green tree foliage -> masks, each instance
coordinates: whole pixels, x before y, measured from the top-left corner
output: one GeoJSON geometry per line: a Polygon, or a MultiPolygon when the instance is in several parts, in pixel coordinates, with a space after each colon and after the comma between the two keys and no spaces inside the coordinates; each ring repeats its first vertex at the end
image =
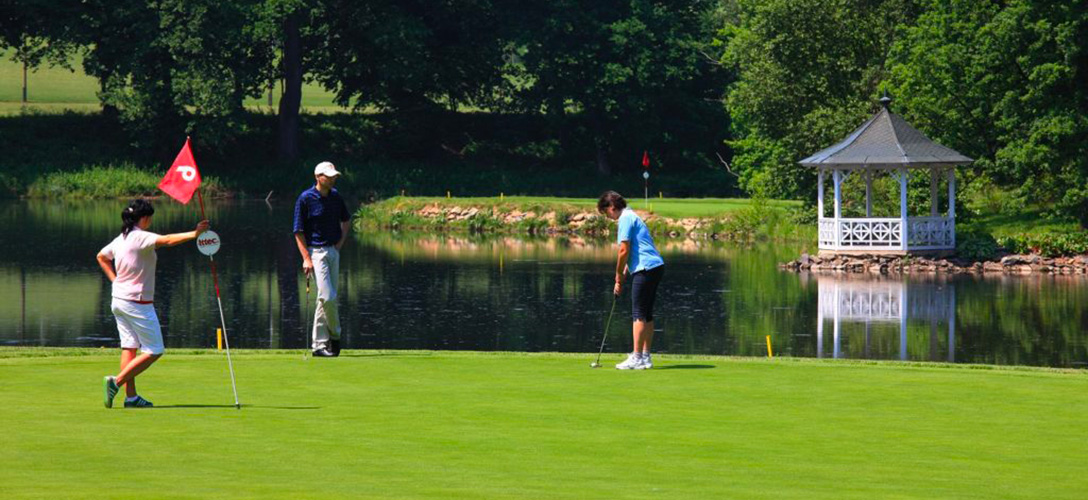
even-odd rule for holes
{"type": "Polygon", "coordinates": [[[915,25],[904,28],[890,55],[891,86],[899,96],[903,112],[922,130],[935,139],[977,159],[974,169],[1003,186],[1016,187],[1021,194],[1044,204],[1053,204],[1060,212],[1077,218],[1083,225],[1088,226],[1088,110],[1088,4],[1080,1],[1032,1],[986,2],[930,0],[915,25]]]}
{"type": "Polygon", "coordinates": [[[839,140],[874,111],[875,98],[884,75],[883,64],[897,26],[911,20],[915,12],[911,0],[738,0],[727,9],[731,18],[719,35],[727,49],[723,60],[736,68],[739,77],[730,89],[726,104],[733,122],[733,138],[729,143],[734,149],[733,166],[746,190],[777,198],[815,197],[815,174],[796,164],[798,160],[839,140]]]}
{"type": "Polygon", "coordinates": [[[86,37],[82,41],[88,49],[84,69],[102,82],[101,98],[105,104],[115,107],[138,143],[175,149],[180,133],[200,131],[200,135],[209,145],[228,141],[232,130],[241,126],[242,101],[247,96],[259,94],[268,77],[268,69],[274,56],[274,46],[262,22],[264,3],[259,0],[237,0],[230,2],[207,0],[121,0],[115,1],[87,0],[84,15],[86,37]]]}
{"type": "Polygon", "coordinates": [[[637,165],[643,149],[649,148],[680,164],[705,164],[715,151],[712,142],[722,139],[727,121],[719,103],[727,76],[712,52],[713,29],[712,16],[718,3],[704,0],[657,2],[642,0],[604,2],[585,0],[550,0],[526,2],[519,11],[518,60],[524,72],[523,87],[517,96],[525,110],[540,110],[561,121],[566,115],[577,114],[581,123],[575,134],[592,138],[599,170],[605,174],[611,170],[609,159],[620,157],[629,165],[637,165]],[[697,154],[702,158],[685,158],[679,151],[697,154]],[[693,137],[705,142],[697,145],[685,140],[693,137]]]}
{"type": "Polygon", "coordinates": [[[315,78],[336,92],[340,104],[360,108],[375,106],[402,111],[439,104],[455,109],[460,105],[472,105],[483,102],[500,83],[504,52],[502,15],[513,10],[513,4],[499,0],[384,0],[361,2],[346,0],[329,0],[321,3],[314,12],[314,22],[306,37],[313,49],[308,55],[313,62],[315,78]]]}

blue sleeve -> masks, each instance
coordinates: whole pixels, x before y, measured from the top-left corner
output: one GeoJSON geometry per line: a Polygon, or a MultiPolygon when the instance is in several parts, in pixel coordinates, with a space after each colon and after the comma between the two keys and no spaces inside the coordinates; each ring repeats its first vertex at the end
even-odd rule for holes
{"type": "Polygon", "coordinates": [[[303,196],[300,196],[296,202],[294,212],[293,233],[297,233],[304,232],[304,221],[306,212],[304,209],[305,205],[303,196]]]}
{"type": "Polygon", "coordinates": [[[617,238],[617,242],[621,243],[625,241],[631,241],[633,238],[633,234],[635,226],[635,219],[632,217],[621,217],[618,221],[617,238]]]}

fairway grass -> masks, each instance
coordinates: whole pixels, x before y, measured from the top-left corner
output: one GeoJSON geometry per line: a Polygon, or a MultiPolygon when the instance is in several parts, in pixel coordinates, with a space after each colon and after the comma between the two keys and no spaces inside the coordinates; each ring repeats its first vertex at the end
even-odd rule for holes
{"type": "MultiPolygon", "coordinates": [[[[4,498],[344,498],[1083,498],[1087,490],[1088,376],[1084,372],[843,361],[659,356],[654,370],[635,372],[588,368],[593,355],[495,353],[346,351],[339,359],[304,359],[301,351],[241,351],[233,357],[243,409],[234,409],[225,357],[213,351],[171,351],[139,380],[142,394],[158,406],[148,409],[102,408],[101,377],[116,370],[118,351],[79,349],[0,349],[0,416],[5,428],[0,438],[0,489],[4,498]]],[[[606,368],[622,358],[606,354],[606,368]]]]}

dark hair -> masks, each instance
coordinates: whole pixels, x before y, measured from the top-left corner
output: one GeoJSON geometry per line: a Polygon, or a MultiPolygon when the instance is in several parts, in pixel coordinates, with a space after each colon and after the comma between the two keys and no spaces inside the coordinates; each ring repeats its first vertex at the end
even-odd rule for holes
{"type": "Polygon", "coordinates": [[[622,210],[626,208],[627,204],[625,200],[621,195],[614,191],[607,191],[601,195],[597,203],[598,212],[603,213],[609,206],[622,210]]]}
{"type": "Polygon", "coordinates": [[[141,198],[132,200],[129,204],[121,213],[122,225],[122,235],[127,236],[131,231],[143,217],[153,215],[154,209],[150,202],[141,198]]]}

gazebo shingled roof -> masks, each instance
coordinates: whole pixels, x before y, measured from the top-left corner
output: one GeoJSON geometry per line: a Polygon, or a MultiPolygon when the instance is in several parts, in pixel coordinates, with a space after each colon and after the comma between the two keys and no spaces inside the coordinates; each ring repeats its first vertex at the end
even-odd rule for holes
{"type": "Polygon", "coordinates": [[[890,98],[885,97],[880,100],[883,107],[880,111],[839,143],[818,152],[800,161],[801,165],[813,167],[836,167],[840,168],[873,167],[900,167],[946,166],[970,164],[973,159],[932,141],[897,115],[889,111],[890,98]]]}

